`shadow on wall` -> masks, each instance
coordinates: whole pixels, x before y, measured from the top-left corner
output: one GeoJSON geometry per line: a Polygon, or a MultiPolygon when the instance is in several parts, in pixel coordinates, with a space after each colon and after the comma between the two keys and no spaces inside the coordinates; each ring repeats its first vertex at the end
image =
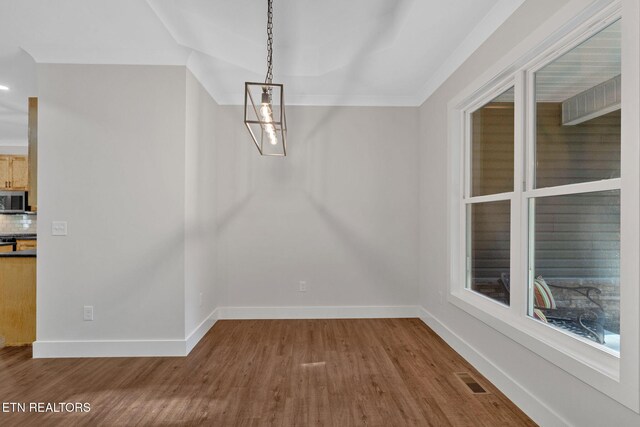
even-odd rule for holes
{"type": "Polygon", "coordinates": [[[215,231],[220,232],[225,230],[234,219],[241,214],[255,194],[256,190],[255,174],[254,170],[256,162],[267,158],[261,158],[250,139],[248,132],[243,122],[243,109],[238,107],[225,107],[219,110],[219,118],[226,123],[232,123],[232,127],[226,128],[223,133],[217,135],[217,140],[228,146],[221,152],[216,152],[216,166],[222,163],[223,167],[216,167],[216,186],[228,191],[216,191],[217,196],[222,193],[223,200],[216,200],[215,231]],[[229,197],[230,193],[232,198],[228,203],[224,198],[229,197]]]}
{"type": "Polygon", "coordinates": [[[404,274],[390,262],[387,255],[368,242],[366,236],[360,235],[350,226],[330,211],[310,194],[306,193],[309,202],[318,215],[328,226],[333,231],[335,236],[341,240],[350,251],[358,259],[363,271],[365,271],[371,278],[371,284],[385,284],[387,285],[397,283],[399,278],[404,277],[404,274]]]}

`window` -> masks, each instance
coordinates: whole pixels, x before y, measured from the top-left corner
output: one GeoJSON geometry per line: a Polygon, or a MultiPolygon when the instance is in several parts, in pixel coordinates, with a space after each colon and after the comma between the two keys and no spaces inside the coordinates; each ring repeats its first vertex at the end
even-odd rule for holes
{"type": "Polygon", "coordinates": [[[547,326],[617,352],[620,347],[620,244],[621,54],[620,23],[619,19],[541,67],[526,72],[532,88],[529,105],[515,103],[516,86],[511,84],[496,95],[488,92],[489,102],[479,101],[465,112],[466,144],[463,202],[466,206],[464,224],[465,289],[507,306],[511,305],[512,293],[519,290],[526,300],[526,315],[547,326]],[[515,155],[517,146],[515,121],[519,110],[530,111],[525,126],[533,130],[526,141],[520,143],[519,157],[515,155]],[[513,259],[521,266],[512,276],[513,259]]]}
{"type": "Polygon", "coordinates": [[[621,28],[618,20],[534,73],[535,88],[535,153],[528,161],[533,176],[525,194],[529,200],[529,230],[530,248],[528,314],[541,322],[595,342],[616,351],[620,350],[620,296],[619,283],[620,237],[620,179],[621,127],[621,28]],[[545,196],[539,197],[531,187],[547,189],[545,196]]]}
{"type": "Polygon", "coordinates": [[[637,27],[640,13],[621,18],[621,4],[614,1],[597,13],[587,12],[553,35],[540,35],[540,45],[521,57],[512,57],[511,67],[493,69],[495,77],[483,85],[473,83],[449,103],[449,153],[452,189],[449,208],[451,240],[448,301],[554,364],[630,408],[639,411],[640,393],[628,394],[640,385],[640,311],[638,305],[640,274],[640,231],[637,225],[640,202],[640,173],[637,166],[640,138],[637,119],[640,115],[640,67],[637,60],[640,42],[631,30],[637,27]],[[623,52],[631,58],[622,62],[623,52]]]}
{"type": "Polygon", "coordinates": [[[471,130],[472,134],[471,143],[472,148],[471,159],[472,196],[479,196],[509,192],[513,191],[514,155],[514,88],[512,87],[478,109],[471,114],[471,130]]]}
{"type": "Polygon", "coordinates": [[[532,239],[531,268],[529,303],[529,315],[543,322],[581,336],[618,351],[620,342],[620,292],[619,287],[620,235],[620,190],[594,192],[534,198],[530,199],[531,211],[530,223],[532,239]]]}
{"type": "Polygon", "coordinates": [[[467,199],[467,284],[467,288],[501,303],[509,305],[510,301],[507,278],[510,272],[510,195],[513,191],[514,175],[514,88],[511,87],[470,114],[469,126],[471,130],[470,165],[470,177],[471,197],[467,199]],[[483,198],[475,196],[488,196],[483,198]]]}

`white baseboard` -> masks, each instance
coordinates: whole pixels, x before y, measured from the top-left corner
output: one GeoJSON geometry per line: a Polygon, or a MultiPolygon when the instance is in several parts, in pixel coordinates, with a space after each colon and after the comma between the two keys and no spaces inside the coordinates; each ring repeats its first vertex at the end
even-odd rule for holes
{"type": "Polygon", "coordinates": [[[361,318],[417,318],[419,313],[419,307],[415,306],[328,306],[308,307],[220,307],[215,310],[183,340],[135,340],[53,341],[45,341],[39,340],[33,343],[33,358],[79,358],[102,357],[177,357],[188,355],[215,323],[219,319],[323,319],[334,318],[338,319],[361,318]]]}
{"type": "Polygon", "coordinates": [[[219,310],[217,308],[199,325],[198,325],[192,333],[188,335],[185,341],[185,355],[188,355],[199,342],[214,325],[218,319],[219,310]]]}
{"type": "Polygon", "coordinates": [[[33,343],[33,358],[81,358],[104,357],[136,357],[185,356],[185,340],[110,340],[88,341],[45,341],[39,340],[33,343]]]}
{"type": "Polygon", "coordinates": [[[466,360],[539,425],[548,426],[567,426],[571,425],[554,411],[498,367],[489,359],[422,307],[418,310],[420,319],[443,339],[449,345],[466,360]]]}
{"type": "Polygon", "coordinates": [[[414,318],[418,317],[418,306],[296,306],[290,306],[286,307],[218,307],[218,319],[295,319],[332,319],[367,318],[414,318]]]}
{"type": "Polygon", "coordinates": [[[193,349],[215,323],[218,317],[218,312],[216,308],[185,340],[105,340],[83,341],[45,341],[39,340],[33,343],[33,358],[81,358],[104,357],[184,357],[193,349]]]}

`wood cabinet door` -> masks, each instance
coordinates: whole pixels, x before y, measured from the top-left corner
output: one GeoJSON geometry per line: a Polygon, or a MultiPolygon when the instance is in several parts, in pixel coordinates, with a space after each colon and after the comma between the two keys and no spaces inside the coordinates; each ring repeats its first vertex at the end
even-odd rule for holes
{"type": "Polygon", "coordinates": [[[21,251],[25,250],[36,249],[37,247],[37,241],[35,240],[20,240],[19,238],[16,242],[16,251],[21,251]]]}
{"type": "Polygon", "coordinates": [[[28,164],[26,156],[13,156],[11,160],[11,190],[27,190],[28,184],[28,164]]]}
{"type": "Polygon", "coordinates": [[[0,189],[9,189],[9,183],[11,179],[10,169],[11,163],[11,158],[8,156],[0,156],[0,189]]]}

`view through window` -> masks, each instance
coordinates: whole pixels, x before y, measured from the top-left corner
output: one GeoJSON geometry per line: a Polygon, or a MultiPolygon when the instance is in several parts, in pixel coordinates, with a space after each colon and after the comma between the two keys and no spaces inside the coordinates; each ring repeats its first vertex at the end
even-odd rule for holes
{"type": "Polygon", "coordinates": [[[467,264],[467,287],[478,293],[507,305],[510,304],[509,280],[510,266],[510,201],[508,197],[499,195],[513,192],[514,174],[514,88],[512,87],[471,114],[471,200],[476,196],[498,195],[496,201],[472,203],[467,205],[467,264]]]}
{"type": "Polygon", "coordinates": [[[620,178],[621,120],[620,108],[621,92],[621,34],[619,20],[535,73],[536,123],[535,162],[535,188],[552,188],[553,196],[530,198],[529,226],[532,251],[529,262],[529,315],[541,321],[599,343],[618,351],[620,339],[620,182],[616,178],[620,178]]]}

